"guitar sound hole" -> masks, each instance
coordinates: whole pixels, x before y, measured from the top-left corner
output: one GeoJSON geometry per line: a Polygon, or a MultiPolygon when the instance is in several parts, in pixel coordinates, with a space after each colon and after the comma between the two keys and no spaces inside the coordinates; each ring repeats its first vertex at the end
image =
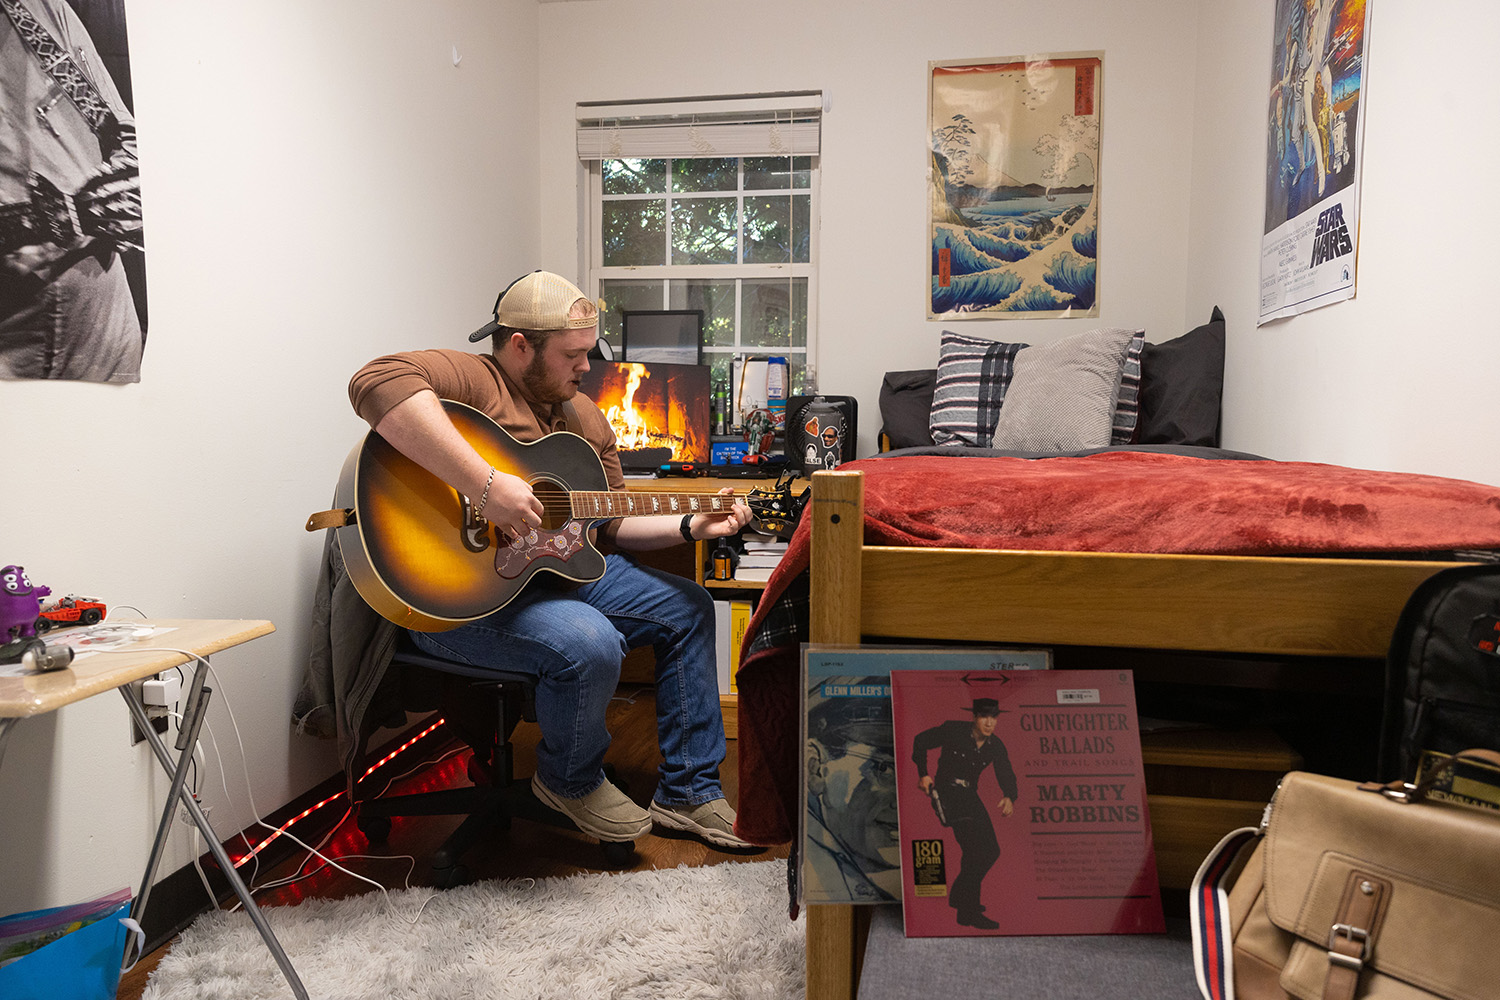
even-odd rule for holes
{"type": "Polygon", "coordinates": [[[541,527],[546,530],[553,531],[560,529],[572,519],[570,494],[566,488],[553,480],[541,479],[532,483],[533,493],[543,502],[544,510],[541,527]]]}

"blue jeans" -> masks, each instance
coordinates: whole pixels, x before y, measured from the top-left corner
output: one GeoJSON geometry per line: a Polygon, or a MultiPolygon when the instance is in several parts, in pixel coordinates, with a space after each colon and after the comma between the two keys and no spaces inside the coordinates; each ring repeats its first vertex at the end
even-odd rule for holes
{"type": "Polygon", "coordinates": [[[414,644],[432,654],[476,667],[536,675],[536,709],[540,735],[537,775],[550,790],[566,799],[584,797],[605,781],[601,764],[611,739],[605,725],[605,710],[618,685],[622,658],[629,649],[650,644],[654,648],[658,739],[663,757],[655,799],[666,805],[697,805],[723,796],[718,774],[726,747],[718,697],[714,606],[708,591],[687,579],[639,565],[629,555],[608,554],[606,573],[599,581],[566,591],[536,580],[514,601],[487,617],[442,633],[410,632],[414,644]]]}

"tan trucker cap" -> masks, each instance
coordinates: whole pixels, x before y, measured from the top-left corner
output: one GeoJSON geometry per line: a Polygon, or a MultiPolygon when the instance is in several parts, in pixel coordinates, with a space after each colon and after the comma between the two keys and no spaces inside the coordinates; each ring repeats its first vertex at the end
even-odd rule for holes
{"type": "Polygon", "coordinates": [[[585,329],[595,327],[598,321],[597,308],[592,308],[586,317],[572,317],[568,314],[579,299],[589,301],[582,291],[566,279],[552,272],[537,270],[522,276],[501,292],[494,307],[495,319],[471,334],[468,340],[476,342],[494,334],[501,327],[529,330],[585,329]]]}

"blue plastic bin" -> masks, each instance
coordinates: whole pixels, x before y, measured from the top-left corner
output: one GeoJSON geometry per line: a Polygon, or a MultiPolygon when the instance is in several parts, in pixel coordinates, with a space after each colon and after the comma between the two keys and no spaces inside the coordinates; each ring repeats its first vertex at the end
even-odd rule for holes
{"type": "Polygon", "coordinates": [[[104,917],[66,934],[54,941],[0,968],[0,996],[8,1000],[113,1000],[117,992],[126,942],[133,929],[127,924],[130,904],[126,903],[104,917]]]}

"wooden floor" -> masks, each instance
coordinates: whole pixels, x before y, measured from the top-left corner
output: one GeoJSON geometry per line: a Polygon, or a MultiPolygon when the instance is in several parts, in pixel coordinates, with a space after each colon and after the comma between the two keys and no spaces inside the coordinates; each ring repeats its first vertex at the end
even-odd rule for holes
{"type": "MultiPolygon", "coordinates": [[[[593,870],[643,870],[786,858],[788,847],[729,852],[709,848],[696,839],[650,834],[637,841],[635,856],[622,866],[607,865],[597,841],[582,834],[518,820],[509,830],[472,849],[463,860],[476,879],[547,877],[593,870]]],[[[391,888],[432,885],[426,857],[460,821],[458,817],[394,818],[391,834],[385,844],[369,845],[350,817],[340,825],[322,851],[333,858],[370,854],[380,857],[339,862],[346,867],[391,888]],[[401,855],[416,857],[415,869],[408,875],[411,862],[401,855]]],[[[614,740],[606,757],[636,803],[647,806],[654,791],[660,754],[657,748],[654,691],[648,687],[623,688],[608,710],[607,724],[614,740]]],[[[332,868],[325,867],[291,885],[255,892],[261,908],[294,904],[308,898],[339,898],[378,890],[332,868]]],[[[398,781],[391,792],[419,791],[466,784],[467,749],[398,781]]],[[[117,999],[139,1000],[151,971],[170,949],[170,943],[147,957],[122,978],[117,999]]],[[[534,770],[535,725],[523,724],[515,733],[517,775],[528,775],[534,770]]],[[[736,742],[730,739],[721,777],[730,803],[737,801],[736,742]]],[[[293,874],[304,852],[296,860],[246,878],[252,889],[293,874]]],[[[413,764],[428,758],[420,753],[408,756],[413,764]]],[[[396,770],[407,770],[406,757],[396,770]]]]}

